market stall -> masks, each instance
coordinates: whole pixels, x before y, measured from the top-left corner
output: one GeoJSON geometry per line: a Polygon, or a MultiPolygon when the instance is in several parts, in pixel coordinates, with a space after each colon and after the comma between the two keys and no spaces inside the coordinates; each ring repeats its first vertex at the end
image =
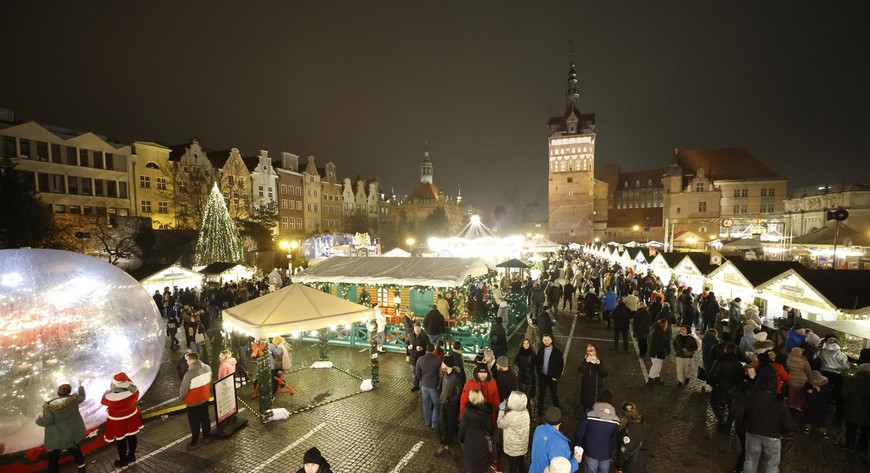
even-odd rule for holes
{"type": "Polygon", "coordinates": [[[242,264],[234,263],[227,263],[217,262],[209,265],[199,271],[203,275],[206,282],[213,283],[222,284],[230,282],[236,282],[248,279],[252,279],[255,273],[255,269],[242,264]]]}
{"type": "Polygon", "coordinates": [[[180,289],[188,288],[198,290],[203,286],[204,275],[200,273],[179,265],[148,264],[129,272],[130,275],[140,282],[150,294],[156,291],[162,292],[167,287],[171,289],[175,288],[180,289]]]}
{"type": "Polygon", "coordinates": [[[748,261],[741,258],[730,258],[708,275],[708,286],[720,297],[731,299],[739,297],[746,303],[754,302],[759,293],[757,287],[790,270],[798,270],[804,267],[798,263],[794,262],[764,261],[748,261]]]}
{"type": "Polygon", "coordinates": [[[710,271],[709,255],[700,253],[685,253],[685,255],[675,267],[673,273],[680,285],[684,285],[692,288],[694,293],[700,293],[704,287],[710,271]]]}
{"type": "Polygon", "coordinates": [[[671,252],[665,253],[659,252],[652,260],[649,265],[650,268],[655,275],[660,278],[663,284],[666,285],[672,280],[676,266],[686,257],[685,253],[675,253],[671,252]]]}

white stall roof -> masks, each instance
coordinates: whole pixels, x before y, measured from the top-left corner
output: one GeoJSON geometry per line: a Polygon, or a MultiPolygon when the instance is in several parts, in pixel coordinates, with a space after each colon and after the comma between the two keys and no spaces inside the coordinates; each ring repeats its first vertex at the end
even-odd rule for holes
{"type": "Polygon", "coordinates": [[[341,283],[377,285],[389,284],[411,286],[416,285],[440,287],[453,287],[462,285],[466,278],[482,276],[493,269],[479,258],[421,257],[393,258],[371,257],[333,257],[307,269],[294,278],[295,282],[308,283],[341,283]]]}

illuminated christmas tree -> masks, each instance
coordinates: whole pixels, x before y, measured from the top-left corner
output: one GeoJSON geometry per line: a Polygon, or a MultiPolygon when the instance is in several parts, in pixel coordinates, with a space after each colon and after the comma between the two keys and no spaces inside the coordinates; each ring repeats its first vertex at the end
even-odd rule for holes
{"type": "Polygon", "coordinates": [[[217,262],[243,263],[243,249],[240,235],[235,224],[229,214],[223,196],[215,182],[207,202],[197,244],[195,258],[195,265],[202,266],[217,262]]]}

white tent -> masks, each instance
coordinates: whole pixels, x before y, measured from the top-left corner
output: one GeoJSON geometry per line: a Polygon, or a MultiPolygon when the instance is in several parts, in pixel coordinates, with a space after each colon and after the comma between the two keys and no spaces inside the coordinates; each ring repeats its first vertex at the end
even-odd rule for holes
{"type": "Polygon", "coordinates": [[[382,254],[381,257],[408,257],[413,256],[409,252],[397,247],[389,251],[382,254]]]}
{"type": "Polygon", "coordinates": [[[334,257],[314,266],[310,266],[294,279],[303,283],[330,283],[367,284],[371,285],[390,284],[409,286],[415,285],[441,287],[452,287],[461,286],[467,277],[476,277],[484,275],[493,269],[479,258],[421,257],[395,258],[366,257],[334,257]]]}
{"type": "Polygon", "coordinates": [[[294,284],[228,309],[223,310],[224,325],[232,330],[237,329],[258,338],[290,334],[324,328],[331,326],[361,322],[369,320],[374,316],[373,309],[354,303],[301,284],[294,284]]]}
{"type": "Polygon", "coordinates": [[[558,251],[561,247],[560,243],[553,242],[541,236],[536,236],[525,240],[522,244],[523,251],[528,252],[541,252],[545,253],[558,251]]]}
{"type": "Polygon", "coordinates": [[[130,273],[146,288],[149,293],[157,291],[162,293],[165,287],[182,289],[185,288],[198,289],[202,288],[204,276],[197,272],[178,265],[165,266],[159,265],[146,265],[130,273]]]}

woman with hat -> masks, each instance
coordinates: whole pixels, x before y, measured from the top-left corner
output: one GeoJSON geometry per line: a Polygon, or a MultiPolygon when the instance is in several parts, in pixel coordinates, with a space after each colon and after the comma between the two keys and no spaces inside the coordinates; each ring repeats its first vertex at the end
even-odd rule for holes
{"type": "Polygon", "coordinates": [[[483,393],[476,389],[471,389],[468,395],[468,403],[461,416],[459,432],[459,440],[463,445],[463,457],[465,469],[468,473],[489,473],[492,460],[495,458],[495,449],[492,437],[493,429],[492,418],[493,410],[491,405],[486,399],[483,393]]]}
{"type": "Polygon", "coordinates": [[[605,389],[602,378],[607,376],[607,370],[598,357],[596,348],[591,344],[587,344],[586,355],[578,367],[578,373],[582,376],[580,388],[580,401],[584,410],[591,409],[598,400],[598,395],[605,389]]]}
{"type": "Polygon", "coordinates": [[[137,445],[137,434],[143,427],[140,410],[137,405],[139,397],[139,391],[128,376],[123,371],[113,377],[110,389],[103,395],[101,403],[107,406],[107,419],[103,435],[107,443],[116,442],[119,458],[113,465],[117,468],[125,466],[135,461],[135,452],[137,445]]]}
{"type": "Polygon", "coordinates": [[[45,428],[45,435],[44,446],[48,454],[48,472],[53,473],[58,472],[58,462],[62,450],[68,450],[73,456],[76,462],[80,473],[85,471],[85,462],[80,445],[86,431],[83,419],[79,410],[79,406],[85,399],[85,391],[80,378],[78,392],[72,395],[72,387],[68,384],[60,385],[57,390],[57,397],[48,401],[43,404],[43,413],[36,418],[36,424],[45,428]]]}

